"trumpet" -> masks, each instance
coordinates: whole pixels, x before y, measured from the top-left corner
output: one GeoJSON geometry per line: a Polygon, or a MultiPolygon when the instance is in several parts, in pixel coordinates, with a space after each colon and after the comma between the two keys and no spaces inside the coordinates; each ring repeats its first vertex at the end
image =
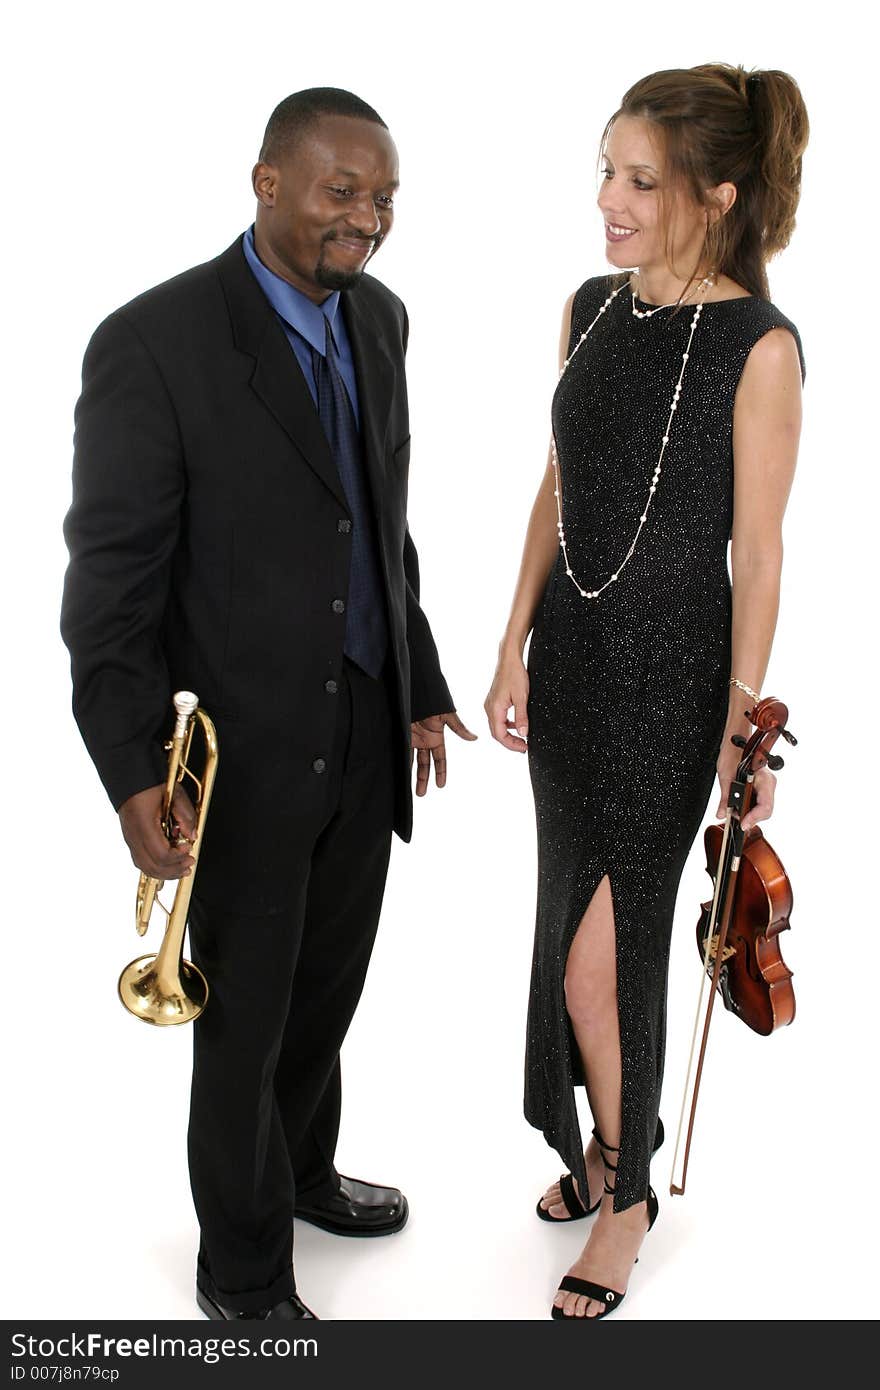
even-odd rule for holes
{"type": "Polygon", "coordinates": [[[203,829],[218,764],[218,745],[214,723],[198,705],[197,695],[183,690],[173,696],[176,718],[172,739],[165,745],[169,756],[161,827],[171,839],[173,819],[172,800],[175,789],[187,777],[194,784],[196,820],[191,856],[194,861],[190,874],[179,880],[171,909],[166,908],[157,895],[165,883],[141,872],[137,890],[136,929],[139,936],[147,931],[155,902],[167,917],[165,932],[158,953],[135,958],[121,973],[117,987],[123,1006],[138,1018],[161,1027],[193,1021],[203,1012],[210,992],[206,978],[196,966],[183,958],[182,951],[191,895],[199,857],[203,829]],[[205,761],[200,778],[196,776],[188,764],[194,731],[198,723],[205,742],[205,761]]]}

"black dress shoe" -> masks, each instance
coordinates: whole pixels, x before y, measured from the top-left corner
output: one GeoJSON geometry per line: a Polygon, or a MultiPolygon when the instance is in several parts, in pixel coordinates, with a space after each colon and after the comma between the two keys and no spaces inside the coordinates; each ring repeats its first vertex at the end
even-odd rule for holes
{"type": "Polygon", "coordinates": [[[283,1320],[318,1319],[316,1315],[308,1308],[295,1293],[272,1307],[253,1312],[244,1313],[222,1307],[197,1286],[196,1291],[196,1300],[198,1305],[208,1318],[215,1320],[257,1320],[278,1319],[283,1320]]]}
{"type": "Polygon", "coordinates": [[[379,1186],[341,1176],[339,1193],[311,1203],[307,1197],[303,1204],[296,1203],[295,1217],[334,1234],[361,1237],[383,1236],[399,1231],[406,1223],[409,1212],[407,1199],[398,1189],[379,1186]]]}

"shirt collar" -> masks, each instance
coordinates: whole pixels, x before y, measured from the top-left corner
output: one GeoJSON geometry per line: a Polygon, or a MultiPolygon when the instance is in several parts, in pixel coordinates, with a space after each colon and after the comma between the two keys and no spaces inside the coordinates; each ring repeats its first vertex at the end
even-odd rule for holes
{"type": "Polygon", "coordinates": [[[335,323],[340,297],[339,291],[332,292],[319,306],[287,281],[267,268],[256,253],[253,224],[246,232],[243,239],[244,255],[255,277],[276,313],[314,348],[323,355],[326,347],[326,332],[325,323],[329,323],[335,341],[335,323]]]}

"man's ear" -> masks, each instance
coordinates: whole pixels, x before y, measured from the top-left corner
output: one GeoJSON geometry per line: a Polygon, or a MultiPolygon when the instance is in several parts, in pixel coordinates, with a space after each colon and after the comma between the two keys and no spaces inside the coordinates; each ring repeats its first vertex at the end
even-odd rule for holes
{"type": "Polygon", "coordinates": [[[256,164],[252,171],[252,186],[258,201],[265,207],[273,207],[276,201],[278,180],[278,170],[273,166],[261,161],[256,164]]]}

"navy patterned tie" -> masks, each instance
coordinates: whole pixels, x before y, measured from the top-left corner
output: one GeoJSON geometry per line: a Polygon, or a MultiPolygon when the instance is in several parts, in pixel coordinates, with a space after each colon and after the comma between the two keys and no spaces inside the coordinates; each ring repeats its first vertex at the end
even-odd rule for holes
{"type": "Polygon", "coordinates": [[[388,634],[382,581],[360,437],[353,409],[336,360],[336,350],[329,324],[325,317],[325,355],[312,347],[312,356],[319,416],[335,462],[352,517],[352,548],[344,643],[344,653],[372,677],[380,676],[388,644],[388,634]]]}

